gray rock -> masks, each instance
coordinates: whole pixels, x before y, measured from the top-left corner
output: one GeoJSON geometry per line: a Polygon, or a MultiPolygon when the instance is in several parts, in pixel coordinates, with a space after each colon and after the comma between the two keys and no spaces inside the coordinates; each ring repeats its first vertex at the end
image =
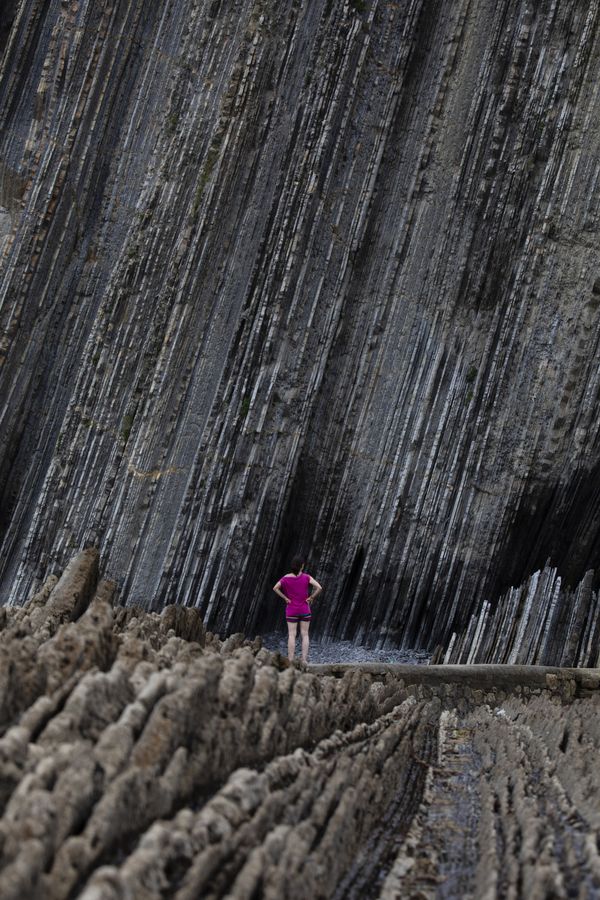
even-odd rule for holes
{"type": "MultiPolygon", "coordinates": [[[[180,0],[168,8],[130,0],[116,7],[23,0],[16,16],[13,1],[0,87],[0,230],[4,248],[0,332],[0,492],[2,499],[0,598],[18,605],[67,563],[76,548],[98,546],[107,578],[118,580],[121,602],[156,610],[166,605],[197,606],[207,627],[223,634],[271,631],[281,612],[270,590],[296,548],[303,549],[326,591],[315,607],[315,629],[336,638],[384,637],[391,646],[433,649],[464,629],[484,598],[492,603],[550,561],[572,587],[600,562],[596,502],[599,475],[597,334],[600,312],[597,255],[598,113],[594,98],[600,71],[593,11],[574,1],[476,5],[467,14],[457,4],[293,3],[201,4],[180,0]]],[[[572,664],[578,647],[567,643],[565,663],[572,664]]]]}
{"type": "Polygon", "coordinates": [[[536,666],[383,664],[298,666],[237,634],[232,641],[206,640],[195,611],[125,614],[110,603],[115,588],[102,580],[81,616],[77,599],[59,614],[51,593],[20,609],[0,636],[7,672],[17,671],[25,689],[4,706],[5,727],[0,737],[0,895],[5,898],[109,900],[214,897],[322,898],[364,895],[365,888],[381,897],[432,895],[443,882],[448,897],[479,896],[523,883],[533,897],[572,892],[583,883],[592,897],[600,888],[600,869],[594,835],[599,827],[597,767],[591,764],[598,741],[598,670],[536,666]]]}

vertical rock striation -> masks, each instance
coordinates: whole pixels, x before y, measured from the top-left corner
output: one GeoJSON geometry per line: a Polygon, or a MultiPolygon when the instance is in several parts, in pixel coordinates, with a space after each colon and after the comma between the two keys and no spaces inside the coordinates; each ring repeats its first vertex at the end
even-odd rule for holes
{"type": "Polygon", "coordinates": [[[593,572],[589,570],[575,590],[563,589],[556,569],[548,567],[532,576],[523,586],[509,589],[494,606],[488,601],[483,602],[479,611],[473,615],[464,631],[458,634],[453,633],[444,656],[444,663],[493,663],[594,667],[600,666],[600,602],[598,592],[592,590],[593,572]]]}
{"type": "Polygon", "coordinates": [[[0,597],[19,604],[78,548],[96,544],[125,601],[154,609],[172,602],[198,606],[209,626],[227,630],[269,628],[278,612],[266,591],[292,551],[302,546],[327,590],[318,618],[324,632],[432,646],[465,627],[483,595],[494,600],[550,561],[569,585],[599,563],[599,424],[598,135],[600,130],[598,2],[392,2],[179,0],[173,4],[24,0],[2,14],[0,36],[8,32],[0,79],[0,238],[2,253],[0,375],[0,597]]]}

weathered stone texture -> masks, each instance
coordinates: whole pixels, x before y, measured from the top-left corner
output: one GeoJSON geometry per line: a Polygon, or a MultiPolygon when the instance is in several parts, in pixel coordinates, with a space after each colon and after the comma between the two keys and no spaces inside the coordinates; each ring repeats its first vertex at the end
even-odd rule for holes
{"type": "Polygon", "coordinates": [[[494,604],[484,600],[478,613],[474,614],[463,632],[453,634],[444,653],[440,647],[435,659],[447,663],[495,663],[594,667],[600,666],[600,594],[592,590],[593,572],[589,570],[580,584],[574,590],[564,589],[556,569],[546,567],[543,571],[537,572],[522,586],[510,589],[494,604]]]}
{"type": "Polygon", "coordinates": [[[167,608],[163,614],[111,608],[103,581],[95,585],[97,557],[85,552],[76,557],[59,583],[48,586],[45,608],[38,595],[22,608],[7,607],[0,649],[9,666],[0,668],[0,896],[5,900],[146,900],[199,898],[321,900],[333,898],[459,898],[600,896],[598,767],[593,763],[600,736],[598,671],[517,666],[296,667],[240,636],[226,643],[198,629],[197,610],[167,608]],[[40,612],[71,596],[70,616],[50,634],[40,612]],[[12,666],[27,689],[11,707],[12,666]],[[83,612],[77,592],[64,590],[64,584],[89,585],[87,608],[83,612]],[[201,639],[185,640],[173,627],[201,639]]]}
{"type": "MultiPolygon", "coordinates": [[[[550,561],[572,586],[598,561],[599,394],[598,167],[600,56],[598,0],[472,2],[341,0],[160,3],[21,0],[9,35],[0,76],[0,239],[3,247],[0,304],[0,597],[19,604],[79,548],[95,544],[127,602],[156,609],[170,602],[199,607],[210,628],[231,631],[271,627],[277,609],[268,590],[292,551],[303,545],[326,588],[318,626],[337,635],[379,634],[399,643],[433,647],[464,627],[484,596],[494,600],[550,561]]],[[[15,11],[10,3],[0,24],[5,29],[15,11]]]]}

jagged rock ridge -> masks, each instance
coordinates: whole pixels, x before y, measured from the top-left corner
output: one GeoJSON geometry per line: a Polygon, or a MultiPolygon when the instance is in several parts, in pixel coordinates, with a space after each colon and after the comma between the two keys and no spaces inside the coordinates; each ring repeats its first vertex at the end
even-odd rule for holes
{"type": "Polygon", "coordinates": [[[209,626],[225,630],[270,628],[279,611],[267,590],[295,548],[303,546],[327,590],[317,626],[335,635],[381,636],[406,645],[435,646],[466,625],[482,596],[493,600],[550,561],[572,585],[598,564],[598,319],[598,158],[600,58],[597,2],[475,4],[460,2],[246,2],[106,3],[21,0],[10,29],[0,76],[0,235],[2,246],[0,377],[0,598],[19,604],[79,547],[96,544],[125,601],[156,609],[170,602],[199,606],[209,626]]]}
{"type": "Polygon", "coordinates": [[[445,663],[469,664],[474,663],[521,664],[596,667],[600,666],[600,598],[598,592],[592,591],[593,571],[589,571],[575,590],[564,589],[556,569],[546,567],[543,571],[537,572],[521,587],[508,590],[494,606],[488,601],[484,601],[463,632],[452,635],[445,653],[439,653],[445,663]]]}
{"type": "Polygon", "coordinates": [[[598,742],[600,677],[590,670],[531,667],[316,667],[306,672],[238,635],[222,642],[204,630],[198,610],[172,605],[159,614],[111,606],[115,584],[98,576],[98,553],[91,549],[77,555],[58,579],[53,575],[24,608],[4,607],[0,619],[0,894],[4,900],[87,900],[231,898],[361,898],[505,896],[597,896],[600,891],[598,785],[598,767],[591,764],[598,742]]]}

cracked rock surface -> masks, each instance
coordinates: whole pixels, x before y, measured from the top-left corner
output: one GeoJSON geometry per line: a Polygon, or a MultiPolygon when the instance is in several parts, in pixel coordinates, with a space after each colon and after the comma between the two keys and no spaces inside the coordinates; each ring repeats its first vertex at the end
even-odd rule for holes
{"type": "Polygon", "coordinates": [[[22,608],[7,608],[0,633],[0,894],[4,900],[86,900],[240,898],[460,898],[600,896],[598,769],[594,762],[600,727],[598,683],[587,670],[520,667],[367,666],[296,668],[239,634],[223,642],[204,629],[197,610],[167,607],[161,615],[111,606],[111,582],[99,580],[97,550],[83,551],[22,608]]]}

